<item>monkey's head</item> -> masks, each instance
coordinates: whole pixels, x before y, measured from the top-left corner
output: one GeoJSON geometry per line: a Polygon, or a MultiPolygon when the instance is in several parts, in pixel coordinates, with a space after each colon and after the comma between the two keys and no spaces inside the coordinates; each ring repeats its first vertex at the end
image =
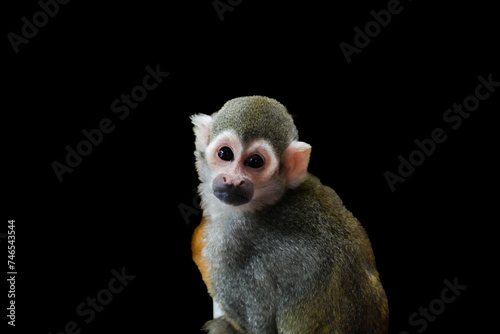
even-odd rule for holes
{"type": "Polygon", "coordinates": [[[309,144],[298,141],[298,133],[291,116],[283,105],[276,100],[260,96],[234,98],[229,101],[217,112],[211,115],[197,114],[190,117],[194,125],[196,165],[201,183],[199,188],[204,209],[215,208],[225,210],[253,210],[262,206],[275,203],[287,189],[296,187],[306,179],[311,148],[309,144]]]}

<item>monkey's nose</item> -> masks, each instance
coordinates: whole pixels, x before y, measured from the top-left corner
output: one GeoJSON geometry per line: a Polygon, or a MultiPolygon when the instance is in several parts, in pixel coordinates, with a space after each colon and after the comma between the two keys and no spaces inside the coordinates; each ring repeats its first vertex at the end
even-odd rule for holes
{"type": "Polygon", "coordinates": [[[233,178],[226,174],[220,174],[213,180],[213,192],[216,197],[221,201],[226,204],[232,205],[236,206],[248,203],[253,197],[254,189],[251,181],[247,179],[233,178]]]}
{"type": "Polygon", "coordinates": [[[227,184],[227,186],[230,186],[231,187],[235,185],[241,186],[241,185],[245,184],[245,181],[243,180],[242,179],[239,183],[235,182],[229,182],[227,178],[225,177],[223,177],[223,182],[227,184]]]}

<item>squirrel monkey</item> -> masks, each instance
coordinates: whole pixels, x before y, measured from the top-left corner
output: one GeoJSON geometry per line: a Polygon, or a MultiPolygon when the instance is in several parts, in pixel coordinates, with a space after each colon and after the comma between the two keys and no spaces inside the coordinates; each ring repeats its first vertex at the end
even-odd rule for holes
{"type": "Polygon", "coordinates": [[[207,322],[203,329],[211,334],[272,334],[276,333],[297,334],[323,333],[327,334],[375,334],[388,333],[388,307],[386,295],[379,278],[372,249],[367,234],[356,218],[344,207],[341,200],[331,188],[322,184],[319,179],[307,172],[311,149],[310,145],[298,140],[298,132],[287,109],[276,100],[260,96],[234,98],[212,115],[197,114],[190,117],[194,125],[196,166],[200,181],[199,190],[203,212],[202,221],[193,234],[192,243],[193,258],[214,302],[214,319],[207,322]]]}

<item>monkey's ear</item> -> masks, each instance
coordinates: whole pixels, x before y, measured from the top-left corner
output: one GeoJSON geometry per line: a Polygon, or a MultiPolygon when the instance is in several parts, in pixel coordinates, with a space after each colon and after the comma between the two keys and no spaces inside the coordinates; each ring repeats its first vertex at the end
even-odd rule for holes
{"type": "Polygon", "coordinates": [[[196,138],[195,142],[196,150],[199,151],[204,152],[210,141],[210,131],[212,126],[213,120],[211,116],[204,114],[195,114],[190,117],[193,125],[194,125],[193,130],[196,138]]]}
{"type": "Polygon", "coordinates": [[[286,182],[288,187],[292,188],[297,186],[304,181],[307,176],[307,170],[310,157],[311,150],[311,146],[304,142],[297,141],[293,141],[288,147],[285,151],[284,156],[284,162],[286,173],[286,182]]]}

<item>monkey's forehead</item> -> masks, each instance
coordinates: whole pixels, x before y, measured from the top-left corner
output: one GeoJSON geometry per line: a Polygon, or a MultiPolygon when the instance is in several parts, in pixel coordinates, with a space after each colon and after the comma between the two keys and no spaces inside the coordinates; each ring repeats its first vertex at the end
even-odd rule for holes
{"type": "Polygon", "coordinates": [[[247,97],[241,97],[230,100],[217,112],[212,115],[214,121],[211,130],[210,137],[214,138],[223,131],[229,129],[234,130],[244,143],[248,143],[256,139],[267,139],[278,153],[282,153],[286,148],[290,142],[298,138],[298,134],[292,118],[285,107],[277,101],[268,97],[258,96],[249,96],[247,97]]]}

